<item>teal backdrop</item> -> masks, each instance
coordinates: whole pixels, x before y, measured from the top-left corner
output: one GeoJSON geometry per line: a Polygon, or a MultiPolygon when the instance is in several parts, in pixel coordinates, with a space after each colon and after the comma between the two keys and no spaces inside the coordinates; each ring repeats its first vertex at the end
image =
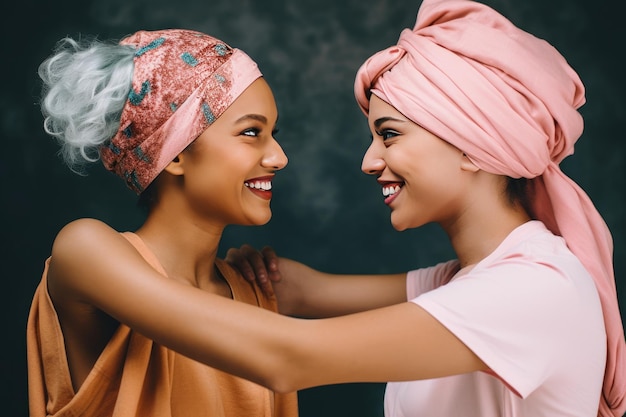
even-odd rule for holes
{"type": "MultiPolygon", "coordinates": [[[[413,26],[420,0],[230,0],[226,1],[164,0],[16,0],[2,5],[2,86],[0,90],[0,164],[2,240],[0,255],[2,270],[1,309],[5,335],[0,363],[0,416],[27,416],[25,329],[30,302],[55,234],[65,223],[80,217],[96,217],[121,230],[133,230],[143,221],[133,196],[116,177],[95,164],[84,178],[71,173],[56,155],[57,145],[42,131],[42,120],[37,103],[39,96],[38,64],[49,54],[56,41],[64,36],[97,35],[101,38],[119,38],[138,29],[189,28],[207,32],[247,51],[257,61],[274,90],[280,111],[280,140],[291,162],[274,180],[273,219],[265,227],[233,227],[226,230],[221,251],[248,242],[258,246],[272,244],[279,253],[331,272],[400,272],[442,261],[454,256],[444,236],[434,225],[399,233],[391,227],[388,212],[374,179],[360,172],[360,161],[370,139],[365,120],[352,98],[353,77],[360,64],[373,53],[395,43],[402,28],[413,26]]],[[[562,168],[588,192],[614,234],[615,268],[622,309],[626,309],[625,155],[626,87],[623,62],[625,34],[623,25],[624,3],[616,0],[489,0],[490,4],[523,28],[553,43],[579,72],[586,85],[588,102],[582,109],[587,126],[574,155],[565,160],[562,168]]],[[[301,417],[382,417],[383,384],[347,384],[305,390],[300,393],[301,417]]]]}

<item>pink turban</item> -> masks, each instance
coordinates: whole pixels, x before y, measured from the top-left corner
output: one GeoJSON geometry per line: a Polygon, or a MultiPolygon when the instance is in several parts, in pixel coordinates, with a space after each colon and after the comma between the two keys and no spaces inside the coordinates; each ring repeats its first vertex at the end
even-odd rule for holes
{"type": "Polygon", "coordinates": [[[563,236],[570,248],[594,278],[601,300],[607,333],[608,353],[602,398],[599,411],[600,416],[621,416],[626,410],[626,372],[624,331],[619,310],[612,261],[613,242],[609,230],[586,193],[560,170],[559,163],[574,151],[574,144],[583,131],[583,120],[577,109],[585,103],[584,88],[578,76],[556,49],[546,42],[516,27],[504,17],[484,4],[465,0],[423,0],[414,30],[403,29],[397,45],[374,54],[359,69],[355,83],[355,95],[363,111],[367,114],[370,94],[375,94],[414,122],[459,148],[480,168],[490,173],[519,178],[534,178],[536,195],[533,204],[534,215],[554,233],[563,236]]]}
{"type": "Polygon", "coordinates": [[[120,44],[133,46],[135,51],[132,87],[121,116],[121,125],[116,135],[107,146],[101,148],[101,157],[106,168],[123,178],[131,189],[138,193],[142,192],[168,164],[220,116],[253,81],[262,76],[255,62],[241,50],[232,48],[221,41],[205,34],[188,30],[171,29],[158,31],[140,31],[122,40],[120,44]]]}

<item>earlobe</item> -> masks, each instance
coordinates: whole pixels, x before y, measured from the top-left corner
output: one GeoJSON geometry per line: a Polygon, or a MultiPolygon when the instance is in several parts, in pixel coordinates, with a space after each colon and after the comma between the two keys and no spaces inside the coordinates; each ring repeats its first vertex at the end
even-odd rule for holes
{"type": "Polygon", "coordinates": [[[174,158],[164,169],[165,172],[167,172],[172,175],[179,176],[184,174],[184,157],[182,153],[181,153],[174,158]]]}
{"type": "Polygon", "coordinates": [[[460,165],[461,170],[463,170],[471,172],[477,172],[481,169],[475,165],[467,156],[464,152],[462,156],[461,167],[460,165]]]}

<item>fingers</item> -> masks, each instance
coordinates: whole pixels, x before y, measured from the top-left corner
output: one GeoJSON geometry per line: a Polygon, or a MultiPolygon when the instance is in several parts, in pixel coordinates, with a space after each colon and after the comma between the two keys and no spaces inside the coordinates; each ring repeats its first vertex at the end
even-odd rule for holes
{"type": "Polygon", "coordinates": [[[268,246],[262,247],[261,253],[265,261],[265,265],[268,272],[268,276],[270,280],[275,282],[280,281],[281,277],[278,264],[278,256],[272,248],[268,246]]]}
{"type": "Polygon", "coordinates": [[[256,281],[256,276],[254,271],[243,252],[244,245],[240,248],[232,248],[228,249],[225,257],[225,261],[238,270],[246,280],[251,281],[256,281]]]}
{"type": "Polygon", "coordinates": [[[225,260],[234,267],[239,270],[243,277],[250,282],[256,282],[264,293],[269,296],[274,296],[272,282],[280,280],[280,275],[278,272],[278,258],[272,248],[264,247],[262,253],[248,244],[244,244],[239,248],[230,248],[226,254],[225,260]]]}

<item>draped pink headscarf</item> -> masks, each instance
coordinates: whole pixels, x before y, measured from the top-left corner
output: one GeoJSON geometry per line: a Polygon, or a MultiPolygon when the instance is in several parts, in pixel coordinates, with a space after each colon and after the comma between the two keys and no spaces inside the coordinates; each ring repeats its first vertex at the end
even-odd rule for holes
{"type": "Polygon", "coordinates": [[[613,240],[604,221],[585,192],[559,169],[559,163],[574,151],[574,144],[583,132],[583,120],[577,109],[585,103],[584,88],[578,76],[558,51],[548,43],[516,27],[507,19],[486,5],[468,0],[424,0],[418,13],[415,28],[402,30],[398,44],[372,55],[359,69],[355,83],[355,97],[364,112],[368,112],[370,94],[374,94],[394,107],[409,119],[462,150],[482,170],[495,174],[533,179],[536,193],[533,205],[534,214],[554,233],[563,236],[570,248],[594,278],[601,300],[607,333],[608,353],[599,416],[622,416],[626,409],[626,372],[624,331],[619,309],[612,262],[613,240]]]}
{"type": "Polygon", "coordinates": [[[181,29],[167,29],[155,31],[140,31],[122,40],[120,44],[135,47],[132,88],[122,113],[120,127],[114,138],[100,150],[102,160],[106,168],[124,179],[128,187],[140,194],[169,163],[219,117],[251,83],[262,75],[256,63],[243,51],[229,46],[220,40],[200,32],[181,29]]]}

